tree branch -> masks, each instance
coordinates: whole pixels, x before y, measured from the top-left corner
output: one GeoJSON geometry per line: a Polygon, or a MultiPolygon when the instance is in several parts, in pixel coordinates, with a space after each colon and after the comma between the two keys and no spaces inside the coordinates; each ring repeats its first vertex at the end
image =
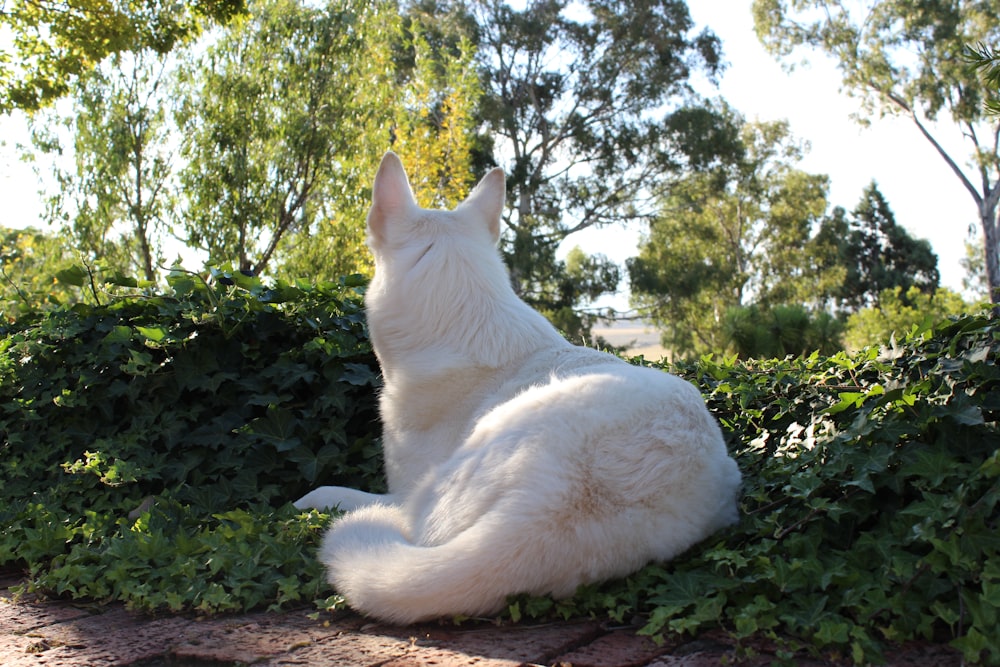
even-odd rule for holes
{"type": "Polygon", "coordinates": [[[982,208],[983,200],[983,195],[977,191],[962,170],[920,120],[915,112],[902,98],[892,91],[882,91],[875,88],[911,117],[911,119],[923,135],[931,144],[952,170],[972,196],[978,207],[982,208]]]}

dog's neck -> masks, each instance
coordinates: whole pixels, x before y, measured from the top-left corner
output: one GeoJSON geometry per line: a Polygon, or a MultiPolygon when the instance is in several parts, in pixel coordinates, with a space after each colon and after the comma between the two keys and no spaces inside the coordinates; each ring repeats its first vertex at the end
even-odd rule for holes
{"type": "Polygon", "coordinates": [[[443,285],[422,302],[411,295],[429,292],[417,289],[409,294],[401,294],[395,289],[383,289],[377,277],[368,293],[368,317],[372,341],[387,380],[399,373],[409,378],[438,376],[467,368],[487,368],[500,369],[517,363],[540,350],[569,345],[546,319],[518,298],[504,277],[503,285],[493,281],[478,285],[459,280],[450,285],[443,285]]]}

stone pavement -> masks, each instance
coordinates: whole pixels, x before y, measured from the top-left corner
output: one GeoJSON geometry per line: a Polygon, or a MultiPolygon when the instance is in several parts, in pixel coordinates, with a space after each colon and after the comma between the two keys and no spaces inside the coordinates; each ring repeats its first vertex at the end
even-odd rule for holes
{"type": "MultiPolygon", "coordinates": [[[[309,610],[251,614],[203,619],[187,616],[148,616],[130,613],[119,604],[103,605],[58,600],[16,601],[7,589],[19,580],[0,575],[0,667],[50,666],[223,667],[248,664],[270,666],[429,667],[550,665],[560,667],[706,667],[710,665],[767,665],[776,660],[772,649],[756,645],[753,657],[738,654],[724,634],[660,646],[629,628],[617,628],[595,621],[500,625],[479,623],[457,626],[442,624],[396,627],[375,623],[350,613],[316,615],[309,610]]],[[[961,665],[960,655],[945,646],[914,644],[890,657],[889,665],[923,667],[961,665]]],[[[795,664],[821,666],[839,663],[830,661],[804,660],[795,664]]]]}

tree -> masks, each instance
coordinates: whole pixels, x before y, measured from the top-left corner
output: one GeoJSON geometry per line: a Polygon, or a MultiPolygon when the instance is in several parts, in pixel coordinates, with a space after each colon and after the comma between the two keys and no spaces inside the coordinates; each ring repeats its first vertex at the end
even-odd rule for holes
{"type": "MultiPolygon", "coordinates": [[[[365,156],[357,165],[359,194],[366,195],[381,152],[390,147],[400,156],[406,166],[417,200],[422,206],[452,208],[465,198],[475,179],[473,157],[476,150],[475,114],[481,94],[478,74],[474,62],[475,50],[465,26],[455,24],[461,16],[434,14],[435,7],[414,6],[398,19],[394,13],[385,14],[386,25],[376,38],[384,40],[383,48],[392,51],[391,67],[380,73],[385,79],[368,111],[374,114],[367,134],[355,149],[365,156]]],[[[370,274],[373,268],[365,243],[365,215],[369,201],[366,196],[345,208],[342,188],[331,195],[330,215],[322,217],[313,226],[294,231],[280,256],[281,271],[288,275],[326,280],[351,272],[370,274]]]]}
{"type": "MultiPolygon", "coordinates": [[[[478,50],[484,78],[483,123],[494,139],[492,159],[508,173],[508,203],[504,252],[517,291],[540,311],[558,312],[573,306],[557,294],[567,266],[557,259],[556,247],[571,234],[586,228],[636,221],[652,215],[661,177],[689,159],[674,136],[680,131],[672,122],[678,103],[690,98],[689,78],[696,72],[712,77],[720,70],[719,40],[709,31],[692,34],[693,23],[682,0],[641,0],[632,4],[594,0],[572,3],[562,0],[531,0],[520,10],[500,0],[471,0],[466,3],[478,26],[478,50]]],[[[614,272],[602,265],[598,272],[611,280],[602,290],[615,289],[614,272]]]]}
{"type": "Polygon", "coordinates": [[[1000,119],[990,117],[983,102],[991,92],[962,57],[968,45],[1000,43],[1000,0],[985,0],[981,2],[882,0],[862,5],[831,0],[754,0],[753,8],[756,32],[767,49],[780,58],[788,58],[797,47],[806,46],[833,56],[838,62],[845,89],[861,99],[863,112],[899,115],[910,119],[967,190],[976,205],[984,236],[987,279],[993,303],[1000,303],[1000,229],[997,224],[1000,195],[1000,119]],[[949,117],[968,145],[971,169],[962,169],[961,159],[948,153],[928,126],[941,115],[949,117]]]}
{"type": "Polygon", "coordinates": [[[0,321],[8,321],[45,307],[74,301],[76,296],[70,288],[57,282],[55,278],[56,274],[74,260],[72,250],[62,236],[46,234],[34,228],[16,229],[0,228],[0,321]]]}
{"type": "Polygon", "coordinates": [[[842,302],[851,311],[878,304],[879,295],[892,288],[900,287],[903,295],[909,294],[909,287],[916,287],[925,294],[932,294],[939,286],[937,258],[928,241],[911,237],[904,228],[896,224],[894,214],[876,184],[872,182],[864,191],[861,200],[854,211],[849,233],[843,237],[842,257],[847,269],[840,296],[842,302]]]}
{"type": "Polygon", "coordinates": [[[783,358],[787,356],[805,356],[815,351],[825,355],[830,355],[842,349],[843,322],[827,311],[811,311],[802,305],[792,304],[765,308],[755,305],[734,307],[727,310],[723,322],[723,332],[729,348],[742,358],[783,358]]]}
{"type": "Polygon", "coordinates": [[[965,297],[975,303],[983,303],[988,301],[988,290],[985,278],[984,256],[982,236],[978,229],[972,228],[969,238],[965,241],[965,257],[960,260],[960,264],[965,271],[962,281],[965,297]]]}
{"type": "Polygon", "coordinates": [[[188,244],[205,249],[213,262],[233,262],[241,271],[259,273],[269,270],[316,281],[356,272],[371,273],[371,261],[364,244],[364,223],[371,179],[382,153],[391,146],[407,160],[419,200],[426,205],[451,205],[464,196],[473,178],[469,144],[479,84],[472,63],[473,49],[467,40],[435,48],[427,41],[420,16],[412,18],[404,31],[395,3],[333,0],[318,9],[293,0],[267,0],[251,7],[251,19],[223,35],[202,57],[187,64],[181,79],[178,122],[186,139],[182,151],[189,163],[181,175],[188,201],[185,220],[188,244]]]}
{"type": "Polygon", "coordinates": [[[596,344],[607,346],[607,341],[592,336],[591,329],[595,316],[583,309],[620,281],[620,268],[602,254],[588,255],[578,246],[574,246],[563,259],[555,262],[556,269],[552,284],[551,296],[546,304],[540,306],[539,311],[544,315],[567,337],[576,342],[591,345],[596,344]]]}
{"type": "Polygon", "coordinates": [[[850,315],[846,321],[845,342],[849,350],[857,350],[866,346],[887,343],[892,335],[901,336],[916,326],[934,325],[950,316],[958,316],[968,311],[969,307],[958,294],[946,288],[940,288],[930,293],[922,291],[914,285],[906,289],[897,286],[883,291],[879,296],[877,305],[868,306],[850,315]]]}
{"type": "Polygon", "coordinates": [[[395,67],[399,102],[395,105],[392,123],[393,147],[407,167],[417,201],[423,207],[453,208],[466,197],[475,177],[473,159],[479,143],[475,133],[476,115],[482,94],[475,58],[476,50],[469,27],[461,14],[435,16],[437,8],[415,5],[404,16],[395,67]]]}
{"type": "MultiPolygon", "coordinates": [[[[369,179],[382,148],[377,139],[390,98],[391,67],[387,42],[378,35],[387,27],[389,4],[349,0],[335,0],[314,8],[293,0],[264,0],[251,6],[251,17],[230,29],[200,57],[186,63],[180,77],[177,121],[184,138],[181,151],[188,162],[179,175],[186,198],[184,221],[187,244],[206,250],[213,263],[233,262],[243,272],[266,272],[283,238],[331,219],[351,228],[363,219],[365,203],[363,182],[369,179]]],[[[345,254],[345,266],[332,267],[340,273],[358,263],[345,254]]]]}
{"type": "Polygon", "coordinates": [[[62,138],[52,129],[67,124],[73,132],[73,169],[67,170],[55,165],[54,174],[59,189],[47,199],[47,213],[50,223],[63,226],[86,259],[127,275],[136,273],[147,281],[156,281],[158,269],[163,260],[160,243],[170,215],[168,184],[172,175],[172,158],[164,109],[166,60],[149,51],[130,54],[118,54],[82,78],[75,89],[73,114],[62,122],[53,122],[54,114],[43,114],[32,120],[35,147],[47,153],[63,153],[62,138]]]}
{"type": "Polygon", "coordinates": [[[725,314],[733,308],[755,304],[766,310],[788,303],[807,304],[819,310],[843,280],[843,268],[819,260],[833,254],[830,238],[813,234],[827,206],[827,177],[803,172],[793,166],[802,156],[803,147],[793,140],[785,122],[748,122],[724,105],[723,112],[742,138],[743,152],[707,171],[689,174],[675,181],[663,201],[660,216],[653,221],[636,257],[628,265],[634,303],[662,332],[664,346],[676,353],[722,351],[730,343],[724,327],[725,314]]]}
{"type": "Polygon", "coordinates": [[[10,29],[12,52],[0,49],[0,113],[8,113],[14,109],[35,111],[69,92],[75,80],[84,75],[110,55],[150,50],[162,56],[198,33],[207,22],[224,23],[244,11],[244,0],[196,0],[192,2],[166,2],[162,0],[141,0],[127,3],[98,0],[10,0],[0,7],[0,28],[10,29]]]}

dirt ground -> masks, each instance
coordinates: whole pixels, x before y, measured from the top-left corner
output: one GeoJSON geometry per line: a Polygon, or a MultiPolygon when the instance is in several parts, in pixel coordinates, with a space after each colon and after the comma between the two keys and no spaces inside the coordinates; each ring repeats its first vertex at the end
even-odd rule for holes
{"type": "Polygon", "coordinates": [[[659,361],[666,355],[666,351],[660,344],[660,334],[650,326],[635,322],[623,322],[610,327],[593,328],[592,332],[595,337],[599,336],[616,346],[626,346],[630,355],[642,355],[649,361],[659,361]]]}

